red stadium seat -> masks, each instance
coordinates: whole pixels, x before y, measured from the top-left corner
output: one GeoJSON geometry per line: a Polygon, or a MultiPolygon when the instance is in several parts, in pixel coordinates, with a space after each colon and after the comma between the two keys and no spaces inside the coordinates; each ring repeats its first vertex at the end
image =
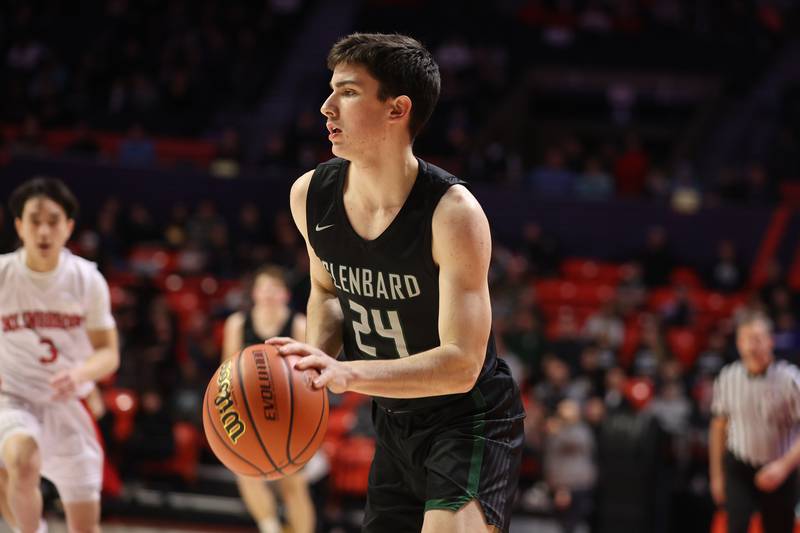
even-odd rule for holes
{"type": "Polygon", "coordinates": [[[673,354],[682,364],[685,370],[692,367],[699,352],[699,343],[697,335],[691,328],[672,328],[667,332],[666,337],[667,345],[673,354]]]}
{"type": "Polygon", "coordinates": [[[690,288],[701,288],[703,284],[701,279],[693,269],[686,267],[677,267],[670,273],[670,280],[673,285],[683,285],[690,288]]]}
{"type": "Polygon", "coordinates": [[[103,397],[105,405],[112,413],[114,417],[113,435],[116,442],[125,442],[131,435],[134,428],[134,420],[138,407],[138,395],[134,390],[121,388],[111,388],[103,392],[103,397]]]}
{"type": "Polygon", "coordinates": [[[369,472],[375,450],[375,443],[373,438],[358,436],[360,437],[350,437],[340,442],[331,458],[330,480],[333,491],[340,495],[357,496],[366,496],[369,472]]]}
{"type": "Polygon", "coordinates": [[[164,460],[147,462],[142,465],[143,472],[148,475],[174,475],[189,483],[193,483],[197,478],[197,465],[199,460],[202,437],[198,429],[192,424],[188,422],[176,422],[173,427],[173,434],[175,442],[175,452],[171,457],[164,460]]]}

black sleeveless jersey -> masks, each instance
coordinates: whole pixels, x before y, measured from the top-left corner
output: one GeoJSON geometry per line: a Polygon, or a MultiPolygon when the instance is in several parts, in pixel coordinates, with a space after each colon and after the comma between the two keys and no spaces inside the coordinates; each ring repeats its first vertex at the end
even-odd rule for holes
{"type": "MultiPolygon", "coordinates": [[[[439,302],[438,267],[432,258],[432,215],[440,199],[450,186],[466,183],[439,168],[420,160],[418,175],[407,199],[394,219],[381,235],[369,241],[359,236],[351,226],[343,205],[343,192],[349,161],[336,158],[317,166],[310,183],[307,198],[307,233],[311,245],[333,282],[344,315],[343,340],[345,357],[350,360],[393,359],[425,351],[439,346],[438,321],[439,302]]],[[[427,408],[444,404],[463,396],[454,395],[409,399],[374,398],[383,407],[400,410],[427,408]]],[[[480,379],[494,372],[496,361],[495,341],[490,337],[480,379]]]]}
{"type": "MultiPolygon", "coordinates": [[[[243,348],[251,345],[263,343],[265,339],[256,332],[251,310],[246,312],[244,325],[243,326],[243,348]]],[[[282,327],[280,331],[273,336],[292,337],[292,327],[295,315],[295,313],[291,312],[287,320],[282,327]]]]}

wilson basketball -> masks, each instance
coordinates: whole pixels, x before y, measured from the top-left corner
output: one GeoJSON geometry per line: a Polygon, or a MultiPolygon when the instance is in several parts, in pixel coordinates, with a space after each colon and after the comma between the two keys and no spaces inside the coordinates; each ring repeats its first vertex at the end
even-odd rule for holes
{"type": "Polygon", "coordinates": [[[246,348],[220,366],[209,383],[205,394],[203,408],[203,422],[206,436],[212,450],[223,464],[237,474],[277,479],[296,472],[312,457],[322,443],[327,428],[328,414],[328,402],[326,389],[312,390],[305,384],[303,373],[292,368],[292,364],[297,358],[288,359],[279,355],[275,347],[265,344],[257,344],[246,348]]]}

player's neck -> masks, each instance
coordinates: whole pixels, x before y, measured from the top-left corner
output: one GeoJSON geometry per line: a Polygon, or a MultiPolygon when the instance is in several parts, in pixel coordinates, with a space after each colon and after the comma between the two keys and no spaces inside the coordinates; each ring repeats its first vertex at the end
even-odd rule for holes
{"type": "Polygon", "coordinates": [[[289,311],[287,307],[283,306],[260,306],[255,306],[253,309],[253,319],[265,325],[273,325],[275,321],[283,319],[287,316],[289,311]]]}
{"type": "Polygon", "coordinates": [[[58,266],[61,253],[57,253],[45,258],[39,257],[26,251],[25,256],[25,264],[28,269],[34,272],[41,273],[46,273],[54,271],[58,266]]]}
{"type": "Polygon", "coordinates": [[[403,204],[416,179],[419,168],[419,163],[413,153],[410,144],[404,150],[393,150],[390,154],[372,153],[369,158],[351,161],[347,179],[347,186],[348,192],[354,193],[360,201],[377,208],[394,206],[403,204]]]}

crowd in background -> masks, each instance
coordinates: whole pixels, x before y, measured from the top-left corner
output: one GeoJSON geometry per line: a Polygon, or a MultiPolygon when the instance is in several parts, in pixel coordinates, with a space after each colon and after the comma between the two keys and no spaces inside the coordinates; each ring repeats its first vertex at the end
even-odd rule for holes
{"type": "MultiPolygon", "coordinates": [[[[682,261],[673,255],[664,228],[652,227],[639,251],[606,268],[615,269],[612,291],[588,306],[552,305],[542,292],[546,283],[570,278],[567,265],[576,259],[563,257],[558,241],[533,222],[523,227],[516,243],[495,242],[490,276],[494,326],[499,352],[511,365],[526,400],[526,457],[520,506],[531,512],[556,513],[566,524],[590,519],[597,504],[595,496],[604,422],[610,414],[643,410],[666,435],[668,464],[673,465],[670,495],[706,501],[706,440],[712,382],[722,365],[736,358],[732,335],[735,313],[745,307],[764,309],[775,322],[776,355],[797,362],[800,357],[800,294],[788,288],[785,275],[774,264],[761,288],[751,287],[749,267],[740,260],[731,241],[718,242],[716,260],[676,277],[682,261]],[[699,291],[711,291],[736,303],[717,319],[709,321],[692,296],[699,291]],[[695,352],[689,356],[673,353],[670,332],[675,330],[696,332],[695,352]],[[652,295],[666,290],[670,297],[654,301],[652,295]]],[[[252,203],[240,206],[237,219],[225,219],[210,199],[194,205],[175,204],[163,219],[143,205],[110,197],[96,213],[83,220],[71,245],[79,254],[98,262],[111,284],[112,300],[121,340],[122,363],[112,385],[135,391],[141,401],[135,428],[123,442],[109,441],[124,478],[140,478],[139,461],[167,455],[175,448],[171,426],[180,420],[200,426],[198,406],[210,377],[219,364],[222,322],[231,312],[248,307],[247,273],[268,262],[285,267],[290,275],[294,307],[302,311],[308,292],[308,267],[304,245],[286,211],[267,216],[252,203]],[[185,306],[174,296],[187,294],[180,285],[193,283],[199,299],[185,306]]],[[[14,243],[6,240],[4,251],[12,250],[14,243]]]]}
{"type": "MultiPolygon", "coordinates": [[[[779,183],[800,176],[797,89],[783,92],[770,150],[747,162],[698,169],[698,155],[681,148],[681,139],[714,103],[703,100],[689,106],[665,88],[650,103],[625,73],[647,68],[677,76],[698,72],[722,81],[717,101],[752,90],[770,57],[796,26],[796,11],[786,2],[739,0],[730,3],[662,1],[574,1],[514,0],[492,3],[467,3],[456,9],[448,3],[372,1],[362,3],[355,20],[359,29],[411,31],[431,47],[442,70],[443,91],[436,114],[416,145],[419,153],[472,180],[526,187],[544,198],[572,197],[593,201],[617,197],[642,197],[671,202],[684,211],[722,202],[773,203],[778,196],[779,183]],[[618,77],[606,91],[577,93],[545,110],[515,113],[502,110],[506,101],[514,101],[532,69],[585,63],[587,69],[614,69],[618,77]],[[558,127],[542,121],[547,115],[563,125],[558,127]],[[448,20],[448,32],[440,32],[441,20],[448,20]]],[[[286,126],[268,133],[258,143],[243,140],[247,117],[263,103],[280,72],[289,50],[317,3],[303,0],[276,0],[227,3],[208,0],[197,8],[182,0],[136,3],[120,0],[82,2],[71,26],[58,23],[74,9],[54,0],[36,3],[10,2],[0,8],[0,52],[4,66],[0,71],[0,120],[8,126],[0,137],[0,156],[52,156],[46,132],[66,129],[73,133],[60,155],[95,158],[142,167],[158,165],[158,140],[177,137],[214,143],[213,157],[201,164],[214,175],[237,176],[241,166],[256,170],[274,168],[304,170],[329,157],[329,150],[317,109],[327,90],[322,79],[308,86],[309,97],[286,126]],[[96,138],[110,133],[123,135],[111,153],[96,138]]],[[[563,81],[556,91],[563,96],[576,89],[563,81]]],[[[543,98],[533,89],[527,98],[538,103],[543,98]]]]}

